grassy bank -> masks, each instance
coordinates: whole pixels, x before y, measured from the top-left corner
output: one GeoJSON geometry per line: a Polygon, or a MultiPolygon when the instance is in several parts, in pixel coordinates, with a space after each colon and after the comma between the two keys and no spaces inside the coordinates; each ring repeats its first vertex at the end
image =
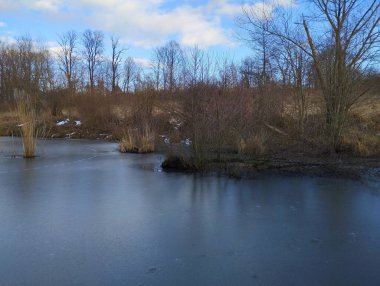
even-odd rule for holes
{"type": "MultiPolygon", "coordinates": [[[[239,177],[249,173],[262,172],[284,172],[325,174],[338,173],[347,166],[347,170],[352,169],[356,162],[363,168],[374,168],[379,161],[380,149],[380,96],[376,92],[362,98],[351,110],[345,124],[339,147],[331,153],[324,125],[323,100],[319,92],[310,89],[306,113],[301,129],[295,101],[292,95],[282,87],[274,88],[264,96],[259,90],[236,88],[223,90],[216,86],[208,86],[193,90],[185,90],[170,94],[161,91],[147,90],[141,93],[117,95],[105,94],[83,94],[72,96],[64,93],[59,96],[59,104],[45,99],[37,101],[36,121],[45,130],[43,136],[47,138],[79,138],[112,140],[120,143],[120,151],[146,153],[154,151],[164,153],[173,158],[181,158],[175,162],[178,170],[214,170],[239,177]]],[[[0,110],[0,135],[20,135],[20,128],[15,105],[9,104],[0,110]]]]}

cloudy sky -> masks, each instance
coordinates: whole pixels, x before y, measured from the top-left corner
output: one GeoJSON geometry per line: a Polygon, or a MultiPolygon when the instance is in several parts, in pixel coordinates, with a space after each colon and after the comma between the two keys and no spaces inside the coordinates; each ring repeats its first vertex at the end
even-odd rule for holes
{"type": "MultiPolygon", "coordinates": [[[[87,28],[100,30],[104,32],[107,40],[112,35],[119,35],[124,45],[129,48],[128,52],[133,58],[150,59],[152,48],[173,39],[179,42],[182,46],[190,47],[196,44],[202,48],[211,50],[217,53],[227,53],[237,59],[247,56],[251,51],[237,40],[236,33],[237,29],[234,20],[241,12],[243,0],[186,0],[182,1],[172,0],[0,0],[0,40],[11,40],[24,35],[29,35],[36,39],[49,43],[50,47],[56,46],[57,35],[72,29],[81,32],[87,28]]],[[[290,6],[293,0],[272,0],[284,6],[290,6]]],[[[253,2],[249,4],[258,7],[261,3],[253,2]]]]}

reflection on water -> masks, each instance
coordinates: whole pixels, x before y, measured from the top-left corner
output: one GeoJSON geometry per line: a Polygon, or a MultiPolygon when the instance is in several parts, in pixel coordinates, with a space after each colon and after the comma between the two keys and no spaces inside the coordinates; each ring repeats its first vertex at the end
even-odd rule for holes
{"type": "Polygon", "coordinates": [[[380,285],[378,269],[380,262],[380,202],[378,182],[363,182],[326,178],[265,177],[252,180],[237,180],[188,174],[158,172],[161,155],[145,155],[119,154],[115,144],[95,141],[73,140],[44,141],[40,149],[40,157],[33,160],[12,159],[6,156],[9,150],[6,138],[0,138],[0,271],[1,285],[380,285]]]}

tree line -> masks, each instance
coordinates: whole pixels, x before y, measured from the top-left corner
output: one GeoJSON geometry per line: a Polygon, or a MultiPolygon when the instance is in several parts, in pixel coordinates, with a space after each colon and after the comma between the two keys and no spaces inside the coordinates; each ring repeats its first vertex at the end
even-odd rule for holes
{"type": "Polygon", "coordinates": [[[371,90],[370,79],[379,75],[375,65],[379,63],[380,45],[380,3],[376,0],[336,0],[311,0],[313,13],[307,16],[290,14],[284,8],[262,6],[262,10],[248,6],[243,6],[241,15],[236,19],[241,39],[251,46],[254,51],[253,55],[237,62],[227,56],[217,56],[198,47],[188,48],[181,47],[176,41],[171,41],[153,50],[149,66],[142,67],[136,60],[128,56],[128,49],[124,47],[118,37],[110,37],[110,55],[106,55],[105,36],[101,31],[87,30],[82,33],[71,31],[60,34],[57,41],[59,46],[54,53],[45,47],[43,43],[38,43],[29,37],[21,37],[14,44],[0,43],[0,95],[2,100],[12,101],[14,89],[23,90],[28,94],[42,96],[53,90],[62,90],[71,95],[87,93],[119,95],[135,93],[148,90],[174,95],[186,91],[190,94],[202,94],[206,97],[211,88],[216,88],[218,94],[230,91],[257,95],[257,104],[262,106],[255,111],[265,117],[273,101],[264,102],[279,90],[292,98],[299,137],[303,135],[308,115],[311,95],[321,95],[322,101],[320,111],[324,116],[324,127],[331,152],[339,147],[350,110],[358,100],[371,90]]]}

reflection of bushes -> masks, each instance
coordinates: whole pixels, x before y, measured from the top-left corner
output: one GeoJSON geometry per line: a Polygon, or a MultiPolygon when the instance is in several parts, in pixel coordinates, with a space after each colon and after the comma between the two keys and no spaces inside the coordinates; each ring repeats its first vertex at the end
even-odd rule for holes
{"type": "Polygon", "coordinates": [[[162,164],[161,167],[166,170],[179,170],[177,171],[186,170],[191,170],[196,169],[192,162],[189,161],[191,160],[186,159],[182,156],[172,155],[168,155],[162,164]]]}
{"type": "Polygon", "coordinates": [[[146,125],[142,130],[127,128],[125,132],[123,137],[120,142],[119,145],[120,152],[127,153],[125,152],[138,153],[147,153],[155,151],[155,134],[152,128],[146,125]]]}

